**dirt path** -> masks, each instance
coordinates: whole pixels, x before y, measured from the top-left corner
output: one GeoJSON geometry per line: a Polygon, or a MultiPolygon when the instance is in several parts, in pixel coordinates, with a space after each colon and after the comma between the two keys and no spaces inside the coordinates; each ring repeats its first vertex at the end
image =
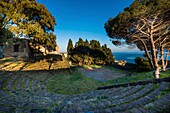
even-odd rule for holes
{"type": "Polygon", "coordinates": [[[126,75],[125,73],[121,72],[116,72],[116,71],[105,68],[96,68],[90,69],[80,68],[79,71],[80,72],[86,76],[92,78],[93,78],[99,81],[104,81],[113,80],[111,79],[122,77],[126,75]]]}

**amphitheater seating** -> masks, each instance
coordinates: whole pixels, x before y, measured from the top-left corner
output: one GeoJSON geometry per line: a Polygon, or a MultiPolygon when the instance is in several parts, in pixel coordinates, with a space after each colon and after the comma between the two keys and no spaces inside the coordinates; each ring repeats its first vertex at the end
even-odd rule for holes
{"type": "Polygon", "coordinates": [[[47,81],[54,78],[53,74],[48,71],[30,71],[26,70],[29,67],[25,67],[24,71],[7,71],[9,70],[16,69],[20,70],[21,66],[19,65],[25,65],[22,62],[14,66],[9,64],[0,71],[0,113],[12,113],[16,112],[21,113],[49,113],[53,112],[58,113],[58,112],[65,113],[115,113],[121,112],[124,113],[166,113],[170,112],[170,82],[149,83],[145,85],[141,85],[120,87],[107,89],[96,90],[82,94],[70,95],[55,94],[48,91],[46,85],[47,81]]]}

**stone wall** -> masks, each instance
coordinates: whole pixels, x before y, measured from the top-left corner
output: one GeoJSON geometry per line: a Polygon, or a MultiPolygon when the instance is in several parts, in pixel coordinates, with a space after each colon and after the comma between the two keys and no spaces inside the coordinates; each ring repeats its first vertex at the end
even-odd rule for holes
{"type": "Polygon", "coordinates": [[[21,40],[20,42],[12,44],[4,44],[3,51],[4,58],[5,57],[28,57],[28,51],[27,53],[26,48],[24,40],[21,40]],[[16,46],[18,46],[18,51],[16,51],[14,46],[18,45],[16,46]]]}
{"type": "Polygon", "coordinates": [[[26,49],[26,45],[29,46],[30,50],[34,50],[32,51],[34,55],[32,56],[37,56],[38,54],[38,57],[40,52],[42,55],[51,54],[59,54],[59,46],[56,46],[55,51],[48,51],[45,47],[41,46],[37,46],[35,47],[31,45],[33,44],[29,43],[29,45],[26,44],[27,40],[25,39],[21,39],[21,40],[17,42],[12,44],[7,44],[9,43],[4,44],[3,49],[3,56],[6,57],[29,57],[29,53],[28,55],[29,51],[27,47],[26,49]]]}

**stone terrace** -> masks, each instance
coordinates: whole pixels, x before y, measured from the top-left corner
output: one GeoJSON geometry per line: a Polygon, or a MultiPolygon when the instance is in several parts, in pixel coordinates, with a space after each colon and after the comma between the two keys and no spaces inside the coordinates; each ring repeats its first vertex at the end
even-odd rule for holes
{"type": "Polygon", "coordinates": [[[47,71],[6,71],[10,69],[16,69],[16,66],[24,63],[20,63],[15,65],[6,64],[6,67],[2,67],[5,71],[0,71],[0,113],[11,113],[15,112],[22,113],[77,113],[115,113],[119,112],[126,113],[162,113],[162,112],[166,113],[170,112],[170,81],[164,82],[164,81],[156,83],[148,83],[144,85],[137,85],[113,87],[113,88],[97,90],[81,94],[73,95],[67,95],[55,94],[48,91],[46,87],[47,82],[54,77],[52,72],[47,71]]]}

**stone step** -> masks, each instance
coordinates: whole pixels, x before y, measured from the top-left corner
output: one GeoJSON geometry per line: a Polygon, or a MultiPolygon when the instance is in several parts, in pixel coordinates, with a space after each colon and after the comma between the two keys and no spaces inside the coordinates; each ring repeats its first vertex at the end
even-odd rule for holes
{"type": "Polygon", "coordinates": [[[7,88],[7,90],[12,91],[13,90],[13,86],[14,82],[19,76],[14,74],[13,76],[12,74],[12,76],[8,82],[6,86],[7,88]]]}
{"type": "Polygon", "coordinates": [[[13,73],[6,73],[8,74],[4,74],[2,78],[1,76],[0,83],[0,89],[4,89],[5,91],[6,87],[6,83],[7,84],[9,79],[12,77],[13,73]]]}
{"type": "Polygon", "coordinates": [[[13,109],[9,107],[5,106],[4,106],[0,104],[0,113],[12,113],[13,111],[13,109]]]}
{"type": "MultiPolygon", "coordinates": [[[[168,95],[165,95],[159,99],[157,99],[150,103],[145,105],[143,108],[144,110],[149,112],[152,113],[156,112],[159,113],[163,112],[162,113],[164,112],[169,113],[170,111],[170,94],[166,94],[168,95]]],[[[138,109],[142,109],[140,108],[142,107],[138,108],[138,109]]]]}
{"type": "Polygon", "coordinates": [[[112,108],[113,111],[123,111],[129,109],[133,109],[131,108],[143,106],[146,104],[151,102],[156,99],[156,98],[160,93],[162,89],[163,91],[163,88],[167,88],[169,86],[168,83],[161,83],[161,84],[157,89],[152,91],[153,92],[148,93],[147,95],[140,98],[138,98],[138,99],[126,104],[121,105],[117,107],[117,106],[112,108]]]}
{"type": "MultiPolygon", "coordinates": [[[[82,100],[80,100],[76,102],[75,101],[71,102],[74,104],[71,106],[78,106],[83,108],[85,106],[87,107],[84,109],[88,111],[89,110],[99,109],[97,108],[103,109],[107,107],[108,106],[115,106],[119,104],[121,105],[122,103],[130,101],[130,100],[138,97],[139,96],[141,95],[138,95],[140,94],[136,95],[136,93],[131,95],[124,98],[119,98],[120,93],[119,93],[114,96],[113,97],[108,95],[105,95],[105,99],[104,97],[102,98],[96,98],[84,100],[80,101],[82,100]]],[[[148,85],[150,86],[145,86],[144,88],[139,91],[143,93],[141,94],[144,94],[150,90],[151,88],[152,90],[152,85],[148,85]]],[[[125,91],[126,88],[123,88],[122,91],[125,91]]],[[[100,95],[97,96],[100,97],[100,95]]]]}
{"type": "MultiPolygon", "coordinates": [[[[22,97],[21,95],[17,95],[19,96],[15,98],[8,96],[8,98],[2,98],[2,96],[0,98],[1,102],[0,100],[0,104],[7,106],[9,106],[13,108],[17,108],[19,107],[29,109],[33,109],[48,108],[54,105],[52,104],[55,103],[56,105],[56,103],[60,104],[62,101],[63,99],[64,101],[65,96],[61,95],[56,95],[48,93],[44,93],[44,94],[40,92],[38,93],[32,94],[32,93],[27,95],[27,97],[22,97]]],[[[2,92],[0,93],[2,94],[2,92]]]]}

